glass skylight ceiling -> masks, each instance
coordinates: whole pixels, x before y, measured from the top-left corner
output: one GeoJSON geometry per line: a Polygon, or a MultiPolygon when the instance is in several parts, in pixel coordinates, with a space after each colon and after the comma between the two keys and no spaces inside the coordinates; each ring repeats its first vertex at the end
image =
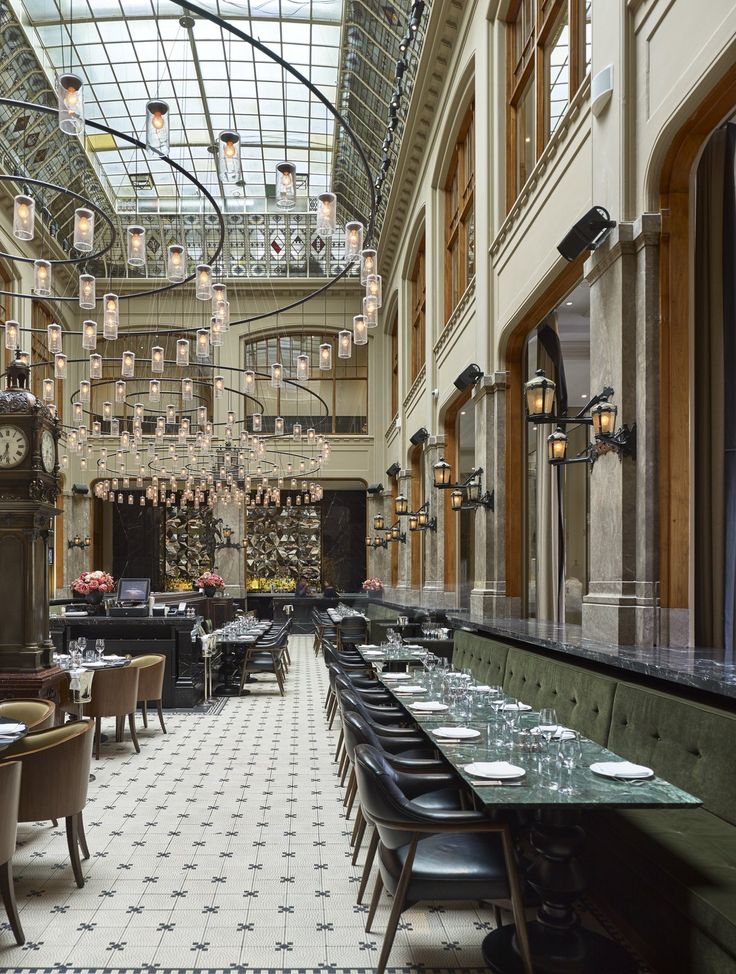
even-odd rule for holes
{"type": "MultiPolygon", "coordinates": [[[[14,10],[28,32],[51,80],[58,71],[71,69],[85,80],[86,116],[143,139],[146,100],[159,96],[170,104],[170,156],[194,174],[217,197],[226,199],[230,207],[257,206],[273,194],[275,164],[286,159],[296,164],[303,209],[308,197],[331,188],[334,128],[332,116],[306,88],[265,55],[206,20],[196,19],[191,30],[179,22],[188,12],[169,0],[12,0],[14,10]],[[223,129],[233,128],[240,133],[243,185],[221,183],[211,147],[223,129]]],[[[260,40],[309,78],[334,105],[336,97],[344,0],[243,0],[211,3],[206,0],[201,5],[260,40]]],[[[198,191],[156,156],[133,149],[104,135],[91,135],[88,128],[87,149],[117,205],[137,198],[166,209],[198,207],[198,191]]]]}

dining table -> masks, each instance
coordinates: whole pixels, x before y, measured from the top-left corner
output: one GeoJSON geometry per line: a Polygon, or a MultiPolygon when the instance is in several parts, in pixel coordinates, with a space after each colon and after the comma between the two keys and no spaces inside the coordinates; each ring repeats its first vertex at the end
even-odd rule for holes
{"type": "MultiPolygon", "coordinates": [[[[515,729],[511,733],[500,709],[515,704],[489,692],[490,688],[469,689],[462,700],[442,692],[438,674],[413,670],[406,679],[385,670],[377,675],[380,682],[430,740],[434,748],[461,777],[476,805],[495,817],[504,816],[511,826],[517,848],[527,850],[520,865],[525,883],[539,902],[535,919],[527,924],[534,974],[635,974],[638,967],[625,947],[581,925],[575,907],[587,889],[584,853],[583,816],[609,810],[697,808],[702,801],[652,772],[647,778],[616,774],[616,767],[627,769],[622,757],[571,729],[559,726],[546,745],[539,736],[540,713],[516,700],[515,729]],[[550,759],[563,735],[575,735],[580,750],[572,768],[550,759]],[[462,728],[472,732],[468,739],[452,740],[437,733],[441,729],[462,728]],[[495,777],[494,768],[503,768],[503,776],[495,777]],[[443,709],[426,710],[428,702],[443,709]],[[513,773],[497,762],[513,765],[513,773]]],[[[485,937],[482,948],[487,967],[497,974],[520,974],[524,971],[513,923],[495,929],[485,937]]]]}
{"type": "MultiPolygon", "coordinates": [[[[240,684],[240,665],[242,661],[241,652],[254,645],[270,630],[273,624],[270,620],[265,620],[240,631],[236,623],[230,623],[210,635],[213,640],[221,648],[220,681],[214,689],[214,695],[218,697],[227,696],[237,696],[241,695],[240,684]]],[[[243,689],[243,695],[248,695],[249,691],[243,689]]]]}
{"type": "Polygon", "coordinates": [[[360,644],[355,647],[365,663],[371,665],[379,664],[389,670],[395,670],[401,667],[405,668],[409,666],[416,667],[421,666],[427,654],[427,649],[418,644],[406,643],[392,644],[387,643],[383,644],[360,644]]]}

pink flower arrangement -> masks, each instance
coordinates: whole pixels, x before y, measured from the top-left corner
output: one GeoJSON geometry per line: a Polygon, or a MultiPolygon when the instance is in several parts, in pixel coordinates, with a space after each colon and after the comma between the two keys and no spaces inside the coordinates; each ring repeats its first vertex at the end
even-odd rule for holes
{"type": "Polygon", "coordinates": [[[225,584],[224,580],[219,574],[210,571],[206,571],[196,580],[195,585],[199,588],[211,587],[220,590],[225,589],[225,584]]]}
{"type": "Polygon", "coordinates": [[[110,574],[98,570],[91,572],[82,572],[79,577],[72,582],[71,589],[74,594],[83,595],[89,595],[90,593],[99,592],[103,594],[109,593],[114,591],[116,583],[110,574]]]}
{"type": "Polygon", "coordinates": [[[381,579],[374,577],[365,580],[362,584],[362,589],[365,591],[377,591],[383,589],[383,583],[381,579]]]}

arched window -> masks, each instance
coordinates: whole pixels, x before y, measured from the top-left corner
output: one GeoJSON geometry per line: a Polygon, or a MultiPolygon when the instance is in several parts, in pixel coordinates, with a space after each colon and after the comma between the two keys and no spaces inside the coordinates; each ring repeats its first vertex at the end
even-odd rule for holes
{"type": "Polygon", "coordinates": [[[244,368],[256,371],[256,386],[253,395],[257,402],[247,402],[246,412],[250,415],[262,406],[262,430],[273,434],[275,416],[282,416],[285,421],[285,433],[290,434],[295,423],[299,423],[303,430],[313,428],[319,433],[364,434],[368,433],[368,345],[353,346],[350,359],[340,359],[337,354],[337,336],[333,333],[303,332],[250,338],[244,341],[244,368]],[[309,380],[296,382],[297,358],[302,353],[307,353],[310,363],[309,380]],[[325,343],[332,345],[331,368],[326,370],[319,369],[319,347],[325,343]],[[273,388],[270,382],[271,364],[281,363],[285,380],[279,388],[273,388]]]}
{"type": "Polygon", "coordinates": [[[454,150],[445,190],[445,322],[449,318],[475,273],[474,208],[475,158],[474,104],[472,102],[463,121],[454,150]]]}

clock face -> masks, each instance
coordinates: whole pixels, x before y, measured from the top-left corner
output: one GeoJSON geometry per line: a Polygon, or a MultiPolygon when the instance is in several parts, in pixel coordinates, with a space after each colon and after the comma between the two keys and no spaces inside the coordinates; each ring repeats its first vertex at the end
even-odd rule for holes
{"type": "Polygon", "coordinates": [[[53,471],[55,464],[55,445],[53,435],[47,430],[43,432],[41,442],[41,457],[44,469],[48,474],[53,471]]]}
{"type": "Polygon", "coordinates": [[[28,441],[24,432],[16,426],[9,425],[0,427],[0,469],[7,469],[15,467],[22,462],[28,451],[28,441]]]}

